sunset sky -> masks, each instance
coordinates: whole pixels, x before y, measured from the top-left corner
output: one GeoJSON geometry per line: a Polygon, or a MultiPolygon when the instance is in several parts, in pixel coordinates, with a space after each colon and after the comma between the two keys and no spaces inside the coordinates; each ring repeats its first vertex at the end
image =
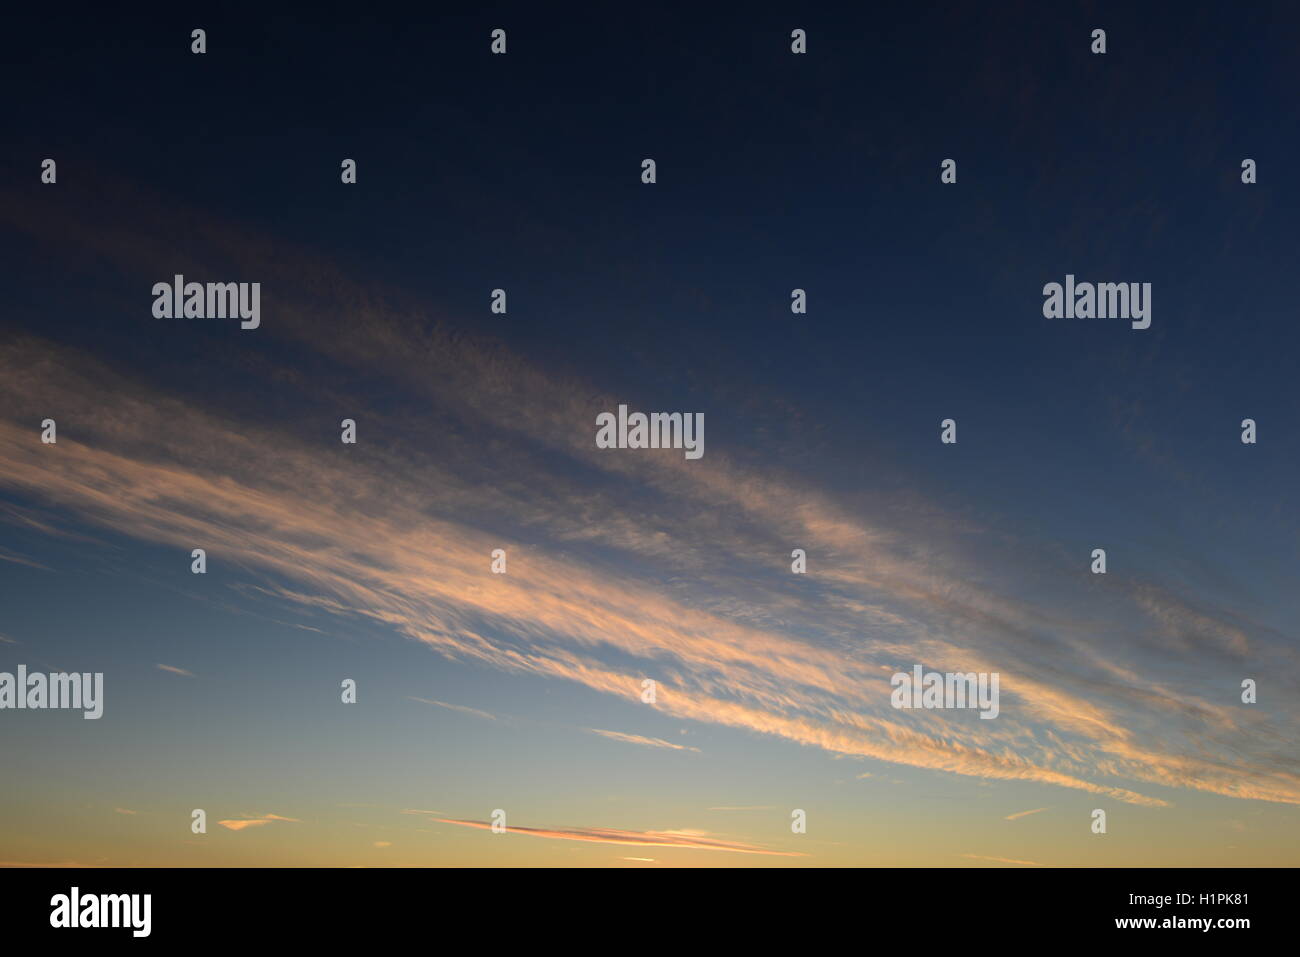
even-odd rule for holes
{"type": "Polygon", "coordinates": [[[104,672],[104,713],[0,710],[0,863],[45,865],[1118,866],[1299,865],[1300,399],[1296,373],[1297,17],[1278,6],[1189,15],[1103,4],[1061,10],[755,11],[739,17],[646,8],[561,21],[532,8],[327,27],[262,13],[83,25],[30,13],[1,69],[10,92],[0,194],[0,670],[104,672]],[[1001,675],[1001,714],[892,709],[889,678],[913,667],[1001,675]],[[1043,285],[1065,279],[1153,283],[1153,324],[1043,318],[1043,285]],[[704,413],[706,453],[596,448],[595,416],[617,408],[704,413]],[[153,318],[151,288],[173,278],[261,283],[261,321],[153,318]],[[1089,31],[1107,28],[1108,54],[1089,54],[1089,31]],[[488,53],[494,27],[508,30],[508,55],[488,53]],[[190,54],[192,28],[207,27],[208,54],[190,54]],[[808,30],[809,54],[790,54],[794,27],[808,30]],[[940,420],[957,420],[958,444],[940,444],[940,420]],[[793,288],[808,290],[808,315],[790,313],[793,288]],[[207,550],[207,575],[190,574],[191,549],[207,550]],[[1240,183],[1242,158],[1258,161],[1259,183],[1240,183]],[[493,288],[508,291],[507,315],[488,311],[493,288]],[[357,445],[339,442],[341,419],[357,421],[357,445]],[[43,158],[58,160],[57,184],[39,182],[43,158]],[[958,183],[939,183],[945,157],[958,160],[958,183]],[[357,159],[358,183],[340,183],[342,159],[357,159]],[[1258,444],[1239,441],[1245,417],[1258,421],[1258,444]],[[41,443],[42,419],[57,420],[58,444],[41,443]],[[1258,704],[1240,702],[1244,678],[1258,681],[1258,704]],[[807,551],[807,575],[791,574],[793,548],[807,551]],[[206,809],[207,834],[190,833],[193,808],[206,809]],[[1088,570],[1097,547],[1107,549],[1107,575],[1088,570]],[[490,573],[495,548],[507,550],[508,574],[490,573]],[[643,158],[657,160],[658,182],[641,183],[643,158]],[[502,808],[511,831],[485,829],[502,808]]]}

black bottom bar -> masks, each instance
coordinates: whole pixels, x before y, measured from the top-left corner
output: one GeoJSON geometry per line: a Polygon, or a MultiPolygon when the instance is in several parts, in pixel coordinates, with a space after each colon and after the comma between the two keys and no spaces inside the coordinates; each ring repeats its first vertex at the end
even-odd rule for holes
{"type": "Polygon", "coordinates": [[[776,934],[794,934],[807,945],[848,937],[873,947],[893,939],[899,946],[991,945],[1107,939],[1233,947],[1262,932],[1281,932],[1293,869],[898,869],[609,871],[521,869],[9,869],[0,871],[0,910],[6,939],[75,937],[79,945],[157,941],[169,944],[278,943],[377,943],[401,937],[457,949],[456,940],[482,944],[586,942],[603,950],[709,941],[772,947],[776,934]],[[75,887],[78,920],[116,922],[118,927],[53,927],[52,920],[70,925],[75,887]],[[148,894],[148,936],[134,936],[144,925],[144,899],[101,896],[148,894]]]}

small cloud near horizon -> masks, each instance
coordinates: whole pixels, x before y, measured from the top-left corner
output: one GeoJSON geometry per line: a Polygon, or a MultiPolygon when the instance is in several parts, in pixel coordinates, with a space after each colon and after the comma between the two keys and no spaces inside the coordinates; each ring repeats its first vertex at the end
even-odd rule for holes
{"type": "Polygon", "coordinates": [[[1016,812],[1006,816],[1003,820],[1012,821],[1049,809],[1048,807],[1042,807],[1040,808],[1016,812]]]}
{"type": "Polygon", "coordinates": [[[473,716],[495,721],[498,717],[492,713],[471,707],[444,702],[437,700],[411,696],[407,696],[410,700],[464,713],[473,716]]]}
{"type": "Polygon", "coordinates": [[[256,817],[250,817],[241,819],[221,820],[218,823],[227,829],[237,831],[266,824],[277,821],[285,822],[300,823],[300,820],[273,814],[267,814],[256,817]]]}
{"type": "Polygon", "coordinates": [[[688,751],[701,753],[699,748],[672,743],[663,739],[600,729],[588,728],[587,731],[614,740],[650,747],[665,749],[688,751]]]}
{"type": "MultiPolygon", "coordinates": [[[[636,831],[608,828],[582,828],[545,829],[510,825],[505,828],[506,832],[542,838],[599,843],[680,848],[791,857],[809,856],[801,852],[779,851],[756,845],[709,837],[707,832],[694,830],[636,831]]],[[[438,822],[476,829],[491,830],[493,826],[490,822],[439,818],[438,822]]]]}
{"type": "Polygon", "coordinates": [[[963,854],[962,857],[970,859],[1009,865],[1039,867],[1048,866],[1036,862],[1004,858],[1000,857],[971,854],[963,854]]]}

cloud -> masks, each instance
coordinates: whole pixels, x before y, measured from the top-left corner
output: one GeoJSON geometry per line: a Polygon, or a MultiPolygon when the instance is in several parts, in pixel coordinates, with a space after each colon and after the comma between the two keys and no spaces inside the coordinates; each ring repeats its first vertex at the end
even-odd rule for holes
{"type": "Polygon", "coordinates": [[[0,862],[0,868],[81,868],[102,867],[102,864],[91,864],[72,861],[48,862],[35,862],[4,860],[0,862]]]}
{"type": "Polygon", "coordinates": [[[174,666],[163,664],[156,664],[156,668],[161,670],[179,675],[190,677],[194,676],[191,672],[174,666]]]}
{"type": "Polygon", "coordinates": [[[126,815],[135,815],[138,813],[133,810],[119,807],[115,807],[114,810],[116,813],[126,815]]]}
{"type": "Polygon", "coordinates": [[[1049,809],[1046,807],[1016,812],[1006,816],[1003,820],[1012,821],[1049,809]]]}
{"type": "Polygon", "coordinates": [[[696,752],[700,752],[700,748],[676,744],[662,739],[613,731],[589,728],[589,732],[606,737],[610,739],[649,747],[696,752]]]}
{"type": "Polygon", "coordinates": [[[488,720],[497,720],[497,716],[489,712],[461,705],[452,704],[443,702],[437,700],[418,697],[408,696],[410,700],[435,706],[459,712],[488,720]]]}
{"type": "MultiPolygon", "coordinates": [[[[1194,601],[1155,583],[1087,583],[1034,543],[1011,541],[910,492],[837,495],[778,463],[804,460],[800,450],[766,446],[766,458],[718,447],[696,463],[673,454],[605,455],[590,441],[595,412],[617,404],[595,384],[549,372],[491,339],[424,322],[415,304],[348,280],[344,270],[228,225],[214,224],[202,237],[210,263],[234,268],[271,263],[284,297],[265,336],[357,374],[379,374],[404,398],[397,412],[385,410],[392,442],[345,461],[283,425],[268,425],[213,398],[204,408],[126,378],[93,358],[34,338],[15,341],[0,358],[0,485],[48,505],[50,527],[76,519],[118,533],[187,549],[196,540],[268,580],[266,593],[302,609],[381,624],[457,661],[579,684],[630,701],[647,674],[660,681],[656,708],[668,715],[799,743],[828,752],[991,780],[1037,781],[1153,808],[1170,803],[1143,786],[1191,789],[1245,799],[1300,803],[1294,736],[1295,641],[1199,594],[1194,601]],[[970,720],[969,712],[900,712],[888,707],[888,674],[920,661],[937,670],[1000,672],[1003,712],[996,721],[970,720]],[[1228,662],[1245,656],[1281,683],[1273,710],[1237,708],[1206,675],[1170,677],[1162,663],[1196,648],[1228,662]],[[79,424],[54,453],[30,441],[30,422],[52,403],[79,424]],[[793,541],[817,556],[814,574],[793,577],[783,562],[793,541]],[[484,556],[507,546],[511,574],[488,576],[484,556]],[[508,470],[481,452],[488,445],[511,450],[508,470]],[[441,436],[436,456],[417,440],[432,428],[441,436]]],[[[3,211],[15,224],[63,242],[72,235],[133,274],[169,252],[149,227],[165,210],[144,200],[124,227],[79,229],[3,211]]],[[[315,403],[338,400],[327,381],[270,368],[315,403]]]]}
{"type": "Polygon", "coordinates": [[[0,561],[5,561],[47,571],[51,570],[48,566],[42,563],[28,557],[11,551],[0,546],[0,561]]]}
{"type": "MultiPolygon", "coordinates": [[[[705,832],[684,830],[680,831],[634,831],[609,828],[588,828],[544,829],[513,826],[506,827],[506,832],[542,838],[611,844],[668,847],[790,857],[808,856],[798,852],[776,851],[757,845],[711,838],[705,832]]],[[[492,824],[488,822],[453,819],[438,819],[442,823],[472,828],[491,830],[492,824]]]]}
{"type": "Polygon", "coordinates": [[[271,814],[257,816],[251,816],[240,819],[220,820],[219,824],[227,829],[237,831],[249,828],[262,826],[274,822],[286,822],[301,823],[297,819],[271,814]]]}
{"type": "Polygon", "coordinates": [[[706,810],[715,811],[743,811],[766,810],[775,810],[774,806],[762,806],[753,805],[749,806],[720,806],[710,807],[706,810]]]}
{"type": "Polygon", "coordinates": [[[960,856],[970,859],[985,861],[1007,865],[1041,867],[1046,866],[1036,862],[1012,859],[1000,857],[971,854],[964,854],[960,856]]]}
{"type": "MultiPolygon", "coordinates": [[[[395,628],[451,658],[573,681],[626,698],[638,692],[637,676],[604,665],[600,648],[662,664],[658,708],[674,716],[774,735],[834,752],[992,779],[1036,780],[1157,807],[1165,802],[1127,788],[1087,780],[1095,768],[1159,783],[1292,802],[1300,795],[1294,773],[1185,755],[1162,755],[1155,746],[1137,746],[1129,718],[1004,660],[1000,651],[955,644],[921,622],[935,608],[961,632],[975,626],[1006,634],[1016,615],[1007,603],[945,586],[941,594],[899,581],[896,601],[922,600],[914,621],[872,612],[875,604],[854,602],[845,621],[820,596],[796,614],[824,630],[821,642],[798,638],[740,614],[669,595],[610,567],[523,546],[512,546],[512,574],[485,581],[482,558],[503,541],[431,511],[426,483],[406,485],[390,472],[328,458],[289,437],[235,428],[164,397],[134,398],[131,388],[92,363],[54,356],[30,341],[11,350],[13,400],[21,404],[26,374],[58,382],[91,445],[64,438],[56,458],[20,441],[19,427],[0,421],[4,481],[124,533],[181,546],[199,539],[231,559],[288,581],[268,589],[283,599],[334,615],[358,615],[395,628]],[[963,723],[959,715],[903,715],[888,708],[886,674],[904,654],[961,670],[1000,671],[1019,712],[1059,734],[1030,736],[1005,704],[996,728],[963,723]],[[844,647],[864,612],[903,632],[897,640],[881,636],[844,647]],[[130,455],[107,451],[105,444],[131,449],[130,455]]],[[[831,523],[822,517],[817,524],[835,539],[852,540],[846,519],[831,523]]],[[[848,561],[828,578],[848,588],[848,561]]],[[[776,605],[797,603],[774,589],[764,596],[776,605]]],[[[723,580],[717,587],[744,593],[745,585],[723,580]]]]}

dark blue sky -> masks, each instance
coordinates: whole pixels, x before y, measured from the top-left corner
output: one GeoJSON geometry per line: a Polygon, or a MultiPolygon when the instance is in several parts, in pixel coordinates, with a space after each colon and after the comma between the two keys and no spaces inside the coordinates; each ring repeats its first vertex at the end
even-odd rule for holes
{"type": "MultiPolygon", "coordinates": [[[[1287,182],[1298,127],[1289,96],[1298,23],[1280,7],[1195,11],[1178,4],[1136,12],[1124,4],[1075,9],[870,10],[635,11],[573,16],[494,8],[465,17],[390,15],[341,26],[262,12],[253,18],[171,13],[118,28],[50,19],[14,29],[8,86],[24,91],[10,106],[9,188],[39,191],[30,156],[57,156],[63,176],[57,200],[91,216],[116,178],[314,249],[436,305],[439,320],[480,326],[487,290],[504,285],[512,296],[509,341],[524,351],[654,393],[702,393],[721,379],[746,392],[782,391],[822,406],[817,419],[839,445],[878,441],[894,448],[941,416],[963,411],[970,431],[1029,454],[1053,430],[1055,455],[1083,445],[1108,404],[1141,404],[1150,429],[1186,448],[1255,414],[1274,449],[1294,432],[1275,424],[1297,415],[1289,358],[1296,337],[1289,317],[1295,187],[1287,182]],[[1153,329],[1137,335],[1116,322],[1044,323],[1041,285],[1065,276],[1154,283],[1153,329]],[[512,31],[510,54],[493,58],[481,41],[498,20],[512,31]],[[204,22],[211,51],[202,59],[171,38],[204,22]],[[359,186],[339,191],[338,158],[360,161],[359,186]],[[808,289],[811,314],[793,321],[788,290],[808,289]],[[809,30],[810,55],[788,54],[790,26],[809,30]],[[1247,155],[1260,163],[1260,183],[1242,187],[1238,164],[1247,155]],[[938,162],[958,159],[959,184],[939,189],[938,162]],[[638,163],[648,155],[659,162],[659,184],[642,187],[638,163]],[[1107,55],[1088,52],[1092,27],[1108,29],[1107,55]]],[[[17,240],[10,300],[22,320],[155,369],[175,357],[118,332],[81,282],[95,260],[59,259],[17,240]],[[54,284],[84,318],[41,316],[54,284]]],[[[179,212],[167,238],[182,252],[204,224],[179,212]]]]}
{"type": "MultiPolygon", "coordinates": [[[[857,10],[791,5],[570,10],[499,4],[452,16],[425,9],[282,15],[261,8],[116,16],[23,10],[7,28],[0,284],[9,423],[32,433],[45,414],[90,457],[58,467],[22,446],[5,463],[7,634],[28,648],[50,624],[60,656],[106,646],[107,636],[75,635],[94,610],[119,642],[151,625],[141,597],[164,580],[167,625],[191,635],[200,676],[264,653],[287,669],[306,656],[294,613],[353,615],[321,674],[368,666],[400,683],[437,658],[417,648],[358,656],[355,635],[418,638],[487,634],[494,650],[426,696],[495,712],[545,713],[562,656],[516,673],[502,650],[590,642],[585,619],[519,621],[517,597],[458,605],[459,549],[504,537],[555,562],[527,600],[566,602],[558,563],[574,563],[630,624],[645,612],[649,646],[610,637],[601,660],[653,659],[698,693],[716,678],[677,631],[676,606],[740,623],[736,646],[785,662],[760,636],[842,651],[859,614],[874,668],[968,652],[1021,676],[1027,726],[1088,739],[1094,763],[1044,737],[1020,757],[1080,781],[1091,771],[1127,780],[1124,793],[1195,787],[1176,775],[1142,779],[1135,769],[1159,763],[1122,735],[1092,737],[1054,711],[1057,691],[1110,710],[1098,724],[1155,728],[1144,741],[1175,765],[1199,719],[1229,705],[1240,676],[1269,671],[1293,691],[1298,435],[1295,310],[1300,15],[1285,4],[911,5],[857,10]],[[611,398],[643,409],[704,411],[709,464],[692,473],[590,457],[591,414],[611,398]],[[263,325],[152,319],[150,287],[180,271],[191,279],[263,282],[263,325]],[[237,637],[238,655],[220,654],[223,628],[191,581],[171,582],[178,544],[207,521],[209,534],[244,528],[203,586],[273,628],[237,637]],[[1152,321],[1044,319],[1042,286],[1065,279],[1152,284],[1152,321]],[[88,492],[108,450],[132,463],[120,513],[88,492]],[[275,507],[245,513],[199,481],[216,473],[275,507]],[[792,584],[784,566],[796,544],[830,577],[792,584]],[[362,421],[361,457],[339,451],[336,422],[348,414],[362,421]],[[330,570],[298,581],[275,536],[330,570]],[[456,540],[443,551],[403,537],[415,513],[430,517],[430,541],[456,540]],[[20,518],[39,516],[102,544],[87,550],[20,518]],[[1152,686],[1197,700],[1184,711],[1144,704],[1152,686]],[[1087,575],[1087,555],[1108,548],[1110,579],[1087,575]],[[939,444],[939,421],[957,419],[958,445],[939,444]],[[495,287],[509,292],[507,317],[487,311],[495,287]],[[488,53],[494,27],[508,30],[508,55],[488,53]],[[343,157],[358,161],[358,184],[338,182],[343,157]],[[58,160],[57,186],[38,181],[43,158],[58,160]],[[207,29],[208,54],[189,53],[192,28],[207,29]],[[789,312],[794,287],[808,290],[808,315],[789,312]],[[1244,417],[1258,421],[1259,444],[1239,442],[1244,417]],[[793,28],[807,30],[809,54],[790,54],[793,28]],[[1090,53],[1092,29],[1107,30],[1107,54],[1090,53]],[[939,182],[943,159],[958,161],[957,184],[939,182]],[[1241,183],[1242,159],[1257,161],[1259,183],[1241,183]],[[639,181],[644,157],[658,163],[655,185],[639,181]]],[[[1296,717],[1288,703],[1227,775],[1279,774],[1262,801],[1296,804],[1295,770],[1276,746],[1296,717]]],[[[715,789],[746,777],[747,735],[811,745],[800,729],[719,718],[741,742],[715,789]]],[[[170,638],[158,633],[129,654],[132,688],[146,697],[170,638]]],[[[483,815],[477,750],[467,748],[454,815],[483,815]]],[[[751,704],[771,689],[721,658],[713,664],[751,704]]],[[[655,779],[679,812],[695,793],[681,769],[655,779]]],[[[844,738],[826,750],[886,763],[898,757],[844,738]]],[[[545,746],[508,739],[512,754],[573,754],[565,735],[545,746]]],[[[869,713],[836,679],[817,692],[869,713]]],[[[767,806],[786,800],[737,792],[716,801],[767,806]]],[[[698,701],[671,719],[711,729],[698,701]]],[[[545,823],[600,824],[590,806],[545,823]]],[[[240,715],[252,726],[275,712],[270,701],[240,715]]],[[[773,761],[814,765],[807,747],[773,761]]],[[[825,797],[851,823],[853,799],[825,797]]],[[[624,731],[667,739],[676,725],[624,731]]],[[[584,696],[610,690],[589,676],[584,696]]]]}

